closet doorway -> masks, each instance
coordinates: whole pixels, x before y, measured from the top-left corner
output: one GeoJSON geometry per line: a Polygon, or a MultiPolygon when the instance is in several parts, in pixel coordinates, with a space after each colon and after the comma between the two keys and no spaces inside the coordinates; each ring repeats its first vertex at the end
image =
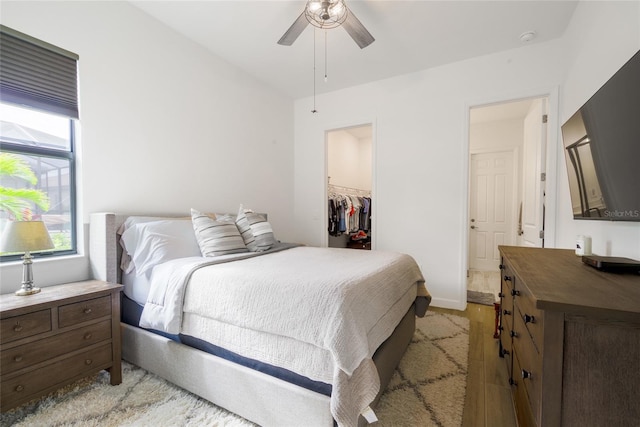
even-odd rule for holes
{"type": "Polygon", "coordinates": [[[326,132],[327,172],[327,190],[326,194],[327,206],[327,246],[332,247],[370,250],[373,230],[371,219],[372,200],[373,128],[371,124],[331,130],[326,132]]]}
{"type": "Polygon", "coordinates": [[[537,246],[541,248],[544,244],[544,202],[545,187],[548,97],[537,97],[484,106],[472,107],[469,114],[469,202],[467,291],[493,294],[496,301],[500,285],[499,258],[498,245],[537,246]]]}

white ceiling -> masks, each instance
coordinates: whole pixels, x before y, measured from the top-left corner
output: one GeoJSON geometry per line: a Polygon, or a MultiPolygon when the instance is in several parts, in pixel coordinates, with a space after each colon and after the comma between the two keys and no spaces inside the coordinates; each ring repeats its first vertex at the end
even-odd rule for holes
{"type": "MultiPolygon", "coordinates": [[[[516,0],[498,1],[459,1],[449,0],[439,1],[421,0],[411,1],[345,0],[347,5],[377,40],[361,51],[342,27],[326,31],[328,80],[324,81],[325,31],[316,30],[316,93],[323,93],[482,55],[522,46],[519,35],[528,31],[536,31],[536,37],[528,43],[539,43],[562,36],[578,1],[549,0],[521,1],[516,0]]],[[[234,0],[178,1],[135,0],[131,2],[140,9],[193,40],[225,60],[295,99],[313,95],[314,26],[309,25],[292,46],[278,46],[277,41],[304,9],[305,1],[234,0]]]]}

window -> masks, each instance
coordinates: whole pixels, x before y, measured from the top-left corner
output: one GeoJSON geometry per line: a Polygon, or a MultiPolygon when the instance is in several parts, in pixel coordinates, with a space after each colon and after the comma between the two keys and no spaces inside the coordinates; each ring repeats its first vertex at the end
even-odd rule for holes
{"type": "MultiPolygon", "coordinates": [[[[8,221],[31,220],[42,220],[47,227],[55,248],[46,252],[32,254],[36,256],[51,256],[76,253],[75,154],[75,121],[78,117],[77,106],[77,56],[6,27],[1,26],[2,46],[0,53],[0,229],[8,221]]],[[[19,259],[22,254],[0,253],[0,261],[19,259]]]]}

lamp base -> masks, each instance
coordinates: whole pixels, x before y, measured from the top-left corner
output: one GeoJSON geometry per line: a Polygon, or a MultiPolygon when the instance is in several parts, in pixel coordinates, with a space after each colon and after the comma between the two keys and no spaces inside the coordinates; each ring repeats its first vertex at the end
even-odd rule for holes
{"type": "Polygon", "coordinates": [[[15,295],[21,296],[25,296],[35,294],[41,292],[41,289],[36,287],[31,287],[33,288],[27,289],[22,288],[16,291],[15,290],[15,295]]]}

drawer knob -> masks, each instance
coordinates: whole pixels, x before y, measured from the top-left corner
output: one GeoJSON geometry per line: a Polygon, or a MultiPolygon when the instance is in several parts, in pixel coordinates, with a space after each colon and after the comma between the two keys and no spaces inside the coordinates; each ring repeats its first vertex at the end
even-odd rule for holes
{"type": "Polygon", "coordinates": [[[503,309],[503,314],[506,315],[511,315],[511,311],[505,309],[504,311],[503,309]]]}
{"type": "Polygon", "coordinates": [[[13,327],[13,331],[16,332],[21,332],[23,330],[23,326],[18,323],[15,323],[17,324],[13,327]]]}
{"type": "Polygon", "coordinates": [[[508,355],[511,353],[508,350],[504,349],[502,349],[502,356],[508,355]]]}
{"type": "Polygon", "coordinates": [[[499,326],[498,329],[499,330],[501,331],[505,329],[504,328],[503,326],[499,326]]]}
{"type": "Polygon", "coordinates": [[[89,332],[88,332],[84,335],[84,339],[87,340],[91,339],[92,338],[92,334],[89,332]]]}
{"type": "Polygon", "coordinates": [[[518,333],[515,331],[511,331],[510,334],[510,336],[516,338],[518,337],[518,333]]]}
{"type": "Polygon", "coordinates": [[[504,281],[512,281],[512,278],[510,276],[506,275],[504,277],[504,281]]]}
{"type": "Polygon", "coordinates": [[[504,298],[505,295],[501,292],[499,292],[498,295],[499,298],[504,298]]]}
{"type": "Polygon", "coordinates": [[[24,390],[24,386],[23,385],[19,385],[15,387],[15,391],[18,392],[22,392],[24,390]]]}
{"type": "Polygon", "coordinates": [[[517,289],[512,289],[511,291],[511,295],[514,296],[518,296],[520,295],[520,291],[516,290],[517,289]]]}
{"type": "Polygon", "coordinates": [[[512,386],[517,386],[517,382],[512,378],[509,378],[509,384],[512,386]]]}
{"type": "Polygon", "coordinates": [[[91,359],[86,359],[85,362],[86,365],[91,365],[93,362],[93,360],[91,359]]]}
{"type": "Polygon", "coordinates": [[[535,317],[532,315],[525,314],[523,317],[525,325],[527,323],[535,323],[535,317]]]}
{"type": "Polygon", "coordinates": [[[525,379],[530,379],[532,376],[531,372],[528,371],[524,369],[522,369],[521,372],[522,378],[525,379]]]}
{"type": "Polygon", "coordinates": [[[15,355],[13,359],[14,361],[15,362],[21,362],[23,360],[23,356],[21,355],[16,355],[16,357],[15,355]]]}
{"type": "Polygon", "coordinates": [[[500,270],[503,270],[504,269],[504,265],[502,264],[500,264],[499,267],[500,270]]]}
{"type": "Polygon", "coordinates": [[[92,309],[88,307],[84,309],[83,312],[85,314],[90,314],[92,311],[92,309]]]}

